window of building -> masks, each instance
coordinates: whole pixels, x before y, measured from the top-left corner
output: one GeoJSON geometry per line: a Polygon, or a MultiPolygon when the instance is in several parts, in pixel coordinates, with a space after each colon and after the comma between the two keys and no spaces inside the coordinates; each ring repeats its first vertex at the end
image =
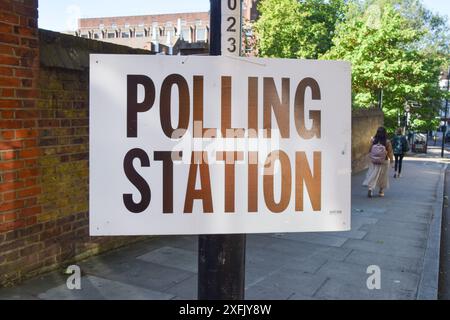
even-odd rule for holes
{"type": "Polygon", "coordinates": [[[107,34],[107,38],[115,38],[116,33],[114,32],[108,32],[107,34]]]}
{"type": "Polygon", "coordinates": [[[126,23],[124,27],[126,28],[124,29],[129,29],[130,28],[130,24],[128,23],[126,23]]]}
{"type": "Polygon", "coordinates": [[[191,36],[190,29],[188,28],[186,28],[181,30],[181,38],[186,41],[190,42],[191,40],[191,36]]]}
{"type": "Polygon", "coordinates": [[[145,24],[142,22],[137,25],[141,28],[144,28],[145,24]]]}
{"type": "Polygon", "coordinates": [[[100,39],[100,34],[98,33],[94,33],[93,35],[93,39],[100,39]]]}
{"type": "Polygon", "coordinates": [[[105,26],[104,24],[100,24],[99,27],[100,30],[102,30],[106,27],[105,26]]]}
{"type": "Polygon", "coordinates": [[[206,41],[206,28],[198,28],[197,30],[196,37],[197,41],[206,41]]]}
{"type": "Polygon", "coordinates": [[[87,34],[81,34],[80,36],[83,38],[89,38],[89,35],[87,34]]]}
{"type": "Polygon", "coordinates": [[[113,29],[117,29],[117,24],[113,23],[112,26],[113,29]]]}
{"type": "Polygon", "coordinates": [[[145,35],[144,31],[136,31],[135,36],[137,38],[141,38],[145,36],[145,35]]]}
{"type": "Polygon", "coordinates": [[[202,25],[202,21],[200,19],[196,19],[195,21],[195,25],[197,26],[201,26],[202,25]]]}
{"type": "Polygon", "coordinates": [[[130,32],[122,32],[121,35],[122,38],[130,38],[130,32]]]}

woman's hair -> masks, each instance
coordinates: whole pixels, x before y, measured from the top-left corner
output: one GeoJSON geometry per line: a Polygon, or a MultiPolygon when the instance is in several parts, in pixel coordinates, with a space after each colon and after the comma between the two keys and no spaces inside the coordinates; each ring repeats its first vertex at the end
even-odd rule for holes
{"type": "Polygon", "coordinates": [[[386,129],[383,127],[379,127],[373,140],[373,144],[381,144],[385,146],[386,146],[387,142],[387,136],[386,129]]]}
{"type": "Polygon", "coordinates": [[[397,128],[396,131],[397,136],[398,135],[402,135],[403,133],[403,129],[401,128],[397,128]]]}

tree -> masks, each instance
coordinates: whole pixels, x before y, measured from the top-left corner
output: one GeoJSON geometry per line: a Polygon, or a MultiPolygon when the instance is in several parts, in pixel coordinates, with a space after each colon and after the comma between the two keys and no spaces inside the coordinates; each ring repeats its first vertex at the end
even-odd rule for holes
{"type": "Polygon", "coordinates": [[[316,59],[320,55],[328,51],[332,45],[336,22],[341,20],[344,16],[345,0],[305,0],[301,1],[293,0],[262,0],[259,4],[258,9],[260,13],[260,18],[255,24],[255,29],[258,35],[258,48],[260,56],[269,57],[292,58],[301,58],[316,59]]]}
{"type": "MultiPolygon", "coordinates": [[[[431,32],[425,27],[427,23],[417,15],[408,15],[408,11],[396,4],[396,0],[370,0],[364,3],[353,2],[348,5],[345,21],[338,25],[331,50],[321,57],[325,59],[343,59],[351,62],[353,66],[353,91],[355,107],[368,107],[378,104],[378,93],[383,89],[384,97],[383,101],[386,123],[391,132],[397,126],[398,116],[403,116],[405,104],[420,106],[412,109],[412,124],[422,130],[436,115],[436,106],[442,95],[438,82],[440,69],[443,61],[437,51],[423,45],[431,32]]],[[[412,2],[418,2],[413,0],[406,0],[412,2]]]]}

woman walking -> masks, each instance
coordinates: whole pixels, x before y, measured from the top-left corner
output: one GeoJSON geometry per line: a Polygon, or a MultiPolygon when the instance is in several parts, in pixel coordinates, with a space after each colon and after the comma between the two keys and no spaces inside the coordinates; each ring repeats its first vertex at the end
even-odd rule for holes
{"type": "Polygon", "coordinates": [[[393,151],[391,142],[387,138],[386,128],[380,127],[377,131],[375,136],[372,138],[369,151],[369,156],[370,160],[369,167],[366,178],[363,185],[368,187],[368,197],[372,197],[375,189],[379,187],[379,196],[384,198],[384,191],[389,188],[389,163],[393,164],[393,151]]]}
{"type": "Polygon", "coordinates": [[[406,138],[402,133],[402,128],[398,128],[396,131],[396,135],[394,136],[392,144],[393,144],[393,149],[395,160],[395,171],[394,178],[399,178],[401,177],[402,167],[403,157],[404,159],[405,153],[409,151],[409,146],[406,138]]]}

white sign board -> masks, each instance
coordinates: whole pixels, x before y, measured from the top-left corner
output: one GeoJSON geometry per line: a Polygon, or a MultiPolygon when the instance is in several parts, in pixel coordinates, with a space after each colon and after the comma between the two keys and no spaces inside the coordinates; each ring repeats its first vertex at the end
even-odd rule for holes
{"type": "Polygon", "coordinates": [[[248,233],[342,231],[350,229],[351,197],[351,67],[345,62],[217,57],[190,57],[115,55],[91,55],[90,76],[90,232],[92,236],[107,235],[241,234],[248,233]]]}

